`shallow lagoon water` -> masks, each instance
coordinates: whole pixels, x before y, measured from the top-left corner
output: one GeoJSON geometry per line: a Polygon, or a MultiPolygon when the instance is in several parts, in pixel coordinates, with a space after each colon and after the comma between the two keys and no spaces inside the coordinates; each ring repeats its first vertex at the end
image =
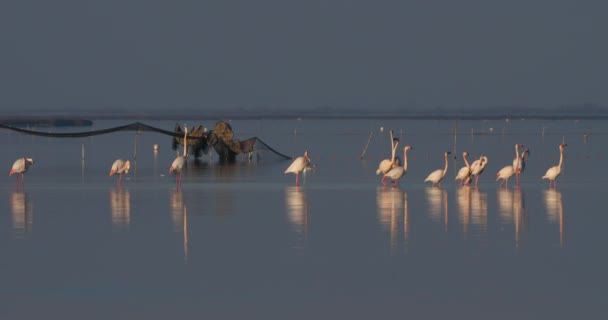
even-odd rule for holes
{"type": "MultiPolygon", "coordinates": [[[[602,244],[606,243],[605,185],[608,175],[604,169],[608,127],[603,121],[537,121],[338,120],[306,119],[298,120],[233,120],[236,138],[258,137],[284,154],[299,155],[307,149],[317,167],[303,175],[300,188],[294,187],[295,176],[282,174],[290,161],[281,161],[264,150],[250,162],[243,156],[235,165],[219,166],[217,156],[188,164],[181,193],[175,189],[174,177],[166,172],[176,153],[170,149],[170,138],[154,133],[123,132],[89,138],[60,139],[26,136],[4,131],[0,135],[4,150],[0,157],[7,171],[18,156],[29,155],[36,161],[25,177],[25,190],[16,191],[13,177],[6,177],[0,188],[0,251],[3,257],[0,266],[0,317],[8,319],[36,319],[52,314],[67,318],[118,319],[212,318],[217,319],[268,318],[342,318],[361,319],[394,317],[435,318],[453,316],[481,319],[592,318],[602,314],[607,285],[604,274],[608,263],[602,244]],[[408,173],[398,188],[382,187],[374,172],[380,159],[390,157],[389,128],[400,138],[399,156],[405,143],[411,145],[408,173]],[[508,189],[499,189],[493,174],[513,160],[515,143],[522,143],[532,150],[519,189],[512,178],[508,189]],[[456,186],[454,167],[462,167],[461,151],[469,151],[472,160],[485,153],[490,161],[477,188],[456,186]],[[118,189],[108,173],[114,158],[133,158],[137,148],[137,163],[118,189]],[[554,191],[539,177],[558,161],[558,143],[567,142],[565,167],[554,191]],[[431,171],[443,167],[443,151],[455,153],[441,188],[432,188],[422,181],[431,171]],[[364,160],[358,160],[371,132],[373,136],[364,160]],[[159,143],[161,152],[154,154],[152,144],[159,143]]],[[[126,121],[95,121],[95,129],[130,123],[126,121]]],[[[175,121],[145,121],[152,125],[171,130],[175,121]]],[[[60,131],[81,131],[89,128],[68,128],[60,131]]],[[[211,128],[212,120],[201,123],[211,128]]]]}

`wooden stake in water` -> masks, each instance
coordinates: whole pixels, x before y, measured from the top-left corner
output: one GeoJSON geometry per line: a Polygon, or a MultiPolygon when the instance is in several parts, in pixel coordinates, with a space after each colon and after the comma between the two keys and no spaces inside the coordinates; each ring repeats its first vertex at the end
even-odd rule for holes
{"type": "Polygon", "coordinates": [[[373,135],[373,131],[370,131],[370,135],[369,135],[367,143],[360,157],[360,160],[364,158],[366,152],[371,141],[371,139],[373,135]]]}
{"type": "Polygon", "coordinates": [[[84,178],[85,162],[85,146],[83,141],[81,144],[81,154],[82,170],[81,174],[82,182],[84,182],[84,178]]]}

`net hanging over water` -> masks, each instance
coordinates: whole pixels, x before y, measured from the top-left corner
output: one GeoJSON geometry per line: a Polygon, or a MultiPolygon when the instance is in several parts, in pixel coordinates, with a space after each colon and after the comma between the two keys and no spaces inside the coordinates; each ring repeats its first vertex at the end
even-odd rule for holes
{"type": "MultiPolygon", "coordinates": [[[[230,125],[223,121],[218,121],[213,130],[206,131],[202,126],[199,126],[188,133],[187,140],[190,149],[195,158],[199,158],[203,153],[207,155],[212,147],[219,156],[220,163],[229,162],[234,162],[238,154],[247,154],[251,160],[255,155],[257,160],[264,158],[283,160],[293,159],[291,157],[280,153],[257,137],[253,137],[245,140],[236,140],[230,125]]],[[[174,131],[170,131],[155,127],[140,122],[136,122],[131,124],[103,129],[81,132],[55,133],[30,130],[3,124],[0,124],[0,128],[9,130],[24,134],[38,136],[58,138],[75,138],[88,137],[113,133],[120,131],[155,132],[173,137],[172,144],[174,150],[184,142],[184,131],[176,124],[174,131]]]]}

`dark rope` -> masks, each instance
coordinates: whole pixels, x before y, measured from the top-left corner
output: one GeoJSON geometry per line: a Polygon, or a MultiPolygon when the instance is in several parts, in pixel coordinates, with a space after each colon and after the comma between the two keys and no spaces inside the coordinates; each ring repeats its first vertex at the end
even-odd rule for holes
{"type": "MultiPolygon", "coordinates": [[[[149,131],[163,134],[174,137],[183,137],[183,133],[169,131],[151,126],[138,122],[130,124],[111,128],[81,132],[59,133],[55,133],[36,131],[24,129],[3,124],[0,124],[0,128],[6,129],[25,134],[37,136],[61,138],[74,138],[94,136],[111,133],[119,131],[149,131]]],[[[255,141],[261,143],[264,147],[285,159],[292,159],[292,157],[283,154],[270,147],[270,146],[258,138],[255,141]]],[[[195,139],[195,137],[188,137],[191,139],[195,139]]]]}
{"type": "Polygon", "coordinates": [[[267,144],[260,139],[258,138],[256,138],[257,142],[261,143],[263,145],[268,149],[278,155],[286,159],[286,160],[291,159],[293,159],[293,157],[288,156],[281,153],[272,148],[267,144]]]}
{"type": "Polygon", "coordinates": [[[0,124],[0,128],[6,129],[25,134],[48,137],[65,138],[73,138],[94,136],[111,133],[119,131],[151,131],[175,137],[182,137],[184,133],[178,133],[154,127],[138,122],[131,124],[105,129],[82,132],[58,133],[53,133],[29,130],[24,129],[2,124],[0,124]]]}

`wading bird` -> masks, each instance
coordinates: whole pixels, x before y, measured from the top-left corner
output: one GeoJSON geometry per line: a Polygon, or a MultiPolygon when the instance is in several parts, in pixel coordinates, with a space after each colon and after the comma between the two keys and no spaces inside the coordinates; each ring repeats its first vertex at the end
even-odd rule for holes
{"type": "Polygon", "coordinates": [[[184,150],[183,154],[176,157],[169,169],[169,173],[176,173],[176,187],[181,190],[183,168],[185,167],[187,154],[187,140],[188,130],[187,126],[184,126],[184,150]]]}
{"type": "Polygon", "coordinates": [[[455,180],[460,180],[459,186],[463,186],[469,182],[471,174],[471,168],[468,161],[466,157],[470,154],[467,152],[463,152],[463,156],[462,154],[464,160],[465,166],[461,168],[458,172],[457,177],[456,175],[455,180]]]}
{"type": "Polygon", "coordinates": [[[310,163],[310,159],[308,155],[307,151],[305,151],[304,155],[296,158],[292,163],[284,172],[285,174],[290,173],[294,173],[296,177],[296,181],[294,185],[299,186],[299,175],[310,163]]]}
{"type": "Polygon", "coordinates": [[[478,186],[478,182],[479,176],[484,170],[488,162],[488,158],[487,157],[482,155],[479,159],[474,161],[471,165],[471,176],[475,176],[475,184],[476,188],[478,186]]]}
{"type": "Polygon", "coordinates": [[[441,180],[442,180],[447,172],[448,168],[448,155],[452,154],[450,153],[452,152],[446,152],[444,153],[445,161],[445,166],[443,170],[441,169],[436,170],[429,174],[427,178],[424,180],[425,182],[429,181],[432,182],[432,186],[440,185],[441,180]]]}
{"type": "Polygon", "coordinates": [[[516,175],[517,184],[519,187],[520,183],[520,174],[522,170],[521,158],[519,152],[519,148],[521,148],[525,146],[522,144],[515,144],[515,156],[513,160],[512,167],[513,165],[515,175],[516,175]]]}
{"type": "MultiPolygon", "coordinates": [[[[24,175],[28,170],[30,166],[34,163],[33,159],[24,157],[16,160],[13,165],[10,171],[9,172],[9,176],[10,176],[14,174],[20,174],[21,176],[21,184],[23,188],[24,182],[24,175]]],[[[15,179],[16,187],[18,184],[18,176],[16,176],[16,181],[15,179]]]]}
{"type": "Polygon", "coordinates": [[[393,180],[393,187],[396,187],[398,185],[399,181],[407,172],[408,161],[407,160],[407,151],[414,149],[409,145],[404,147],[403,158],[404,158],[402,167],[400,166],[394,168],[389,171],[384,175],[383,180],[383,182],[385,178],[389,178],[393,180]]]}
{"type": "Polygon", "coordinates": [[[568,145],[566,144],[561,144],[559,145],[560,157],[559,164],[548,169],[544,176],[542,176],[542,179],[548,179],[549,181],[549,186],[550,188],[553,181],[553,186],[555,189],[556,185],[556,181],[557,177],[561,174],[561,171],[563,163],[563,156],[564,148],[568,145]]]}
{"type": "Polygon", "coordinates": [[[111,176],[118,173],[119,177],[117,183],[117,184],[120,188],[121,185],[122,175],[127,173],[130,169],[130,161],[128,160],[118,159],[114,161],[114,162],[109,173],[109,176],[111,176]]]}

